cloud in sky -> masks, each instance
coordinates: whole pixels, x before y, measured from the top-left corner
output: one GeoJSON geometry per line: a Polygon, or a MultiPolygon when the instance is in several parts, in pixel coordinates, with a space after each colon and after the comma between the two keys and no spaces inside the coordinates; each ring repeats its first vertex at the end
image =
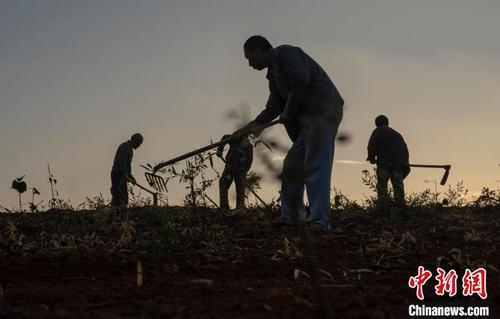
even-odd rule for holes
{"type": "Polygon", "coordinates": [[[369,163],[355,160],[335,160],[335,163],[345,165],[353,165],[357,166],[362,165],[370,165],[369,163]]]}

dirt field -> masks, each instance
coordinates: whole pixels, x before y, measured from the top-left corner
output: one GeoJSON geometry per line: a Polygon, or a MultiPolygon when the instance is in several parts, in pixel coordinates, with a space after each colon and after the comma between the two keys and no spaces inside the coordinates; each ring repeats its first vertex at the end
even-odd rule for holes
{"type": "Polygon", "coordinates": [[[270,223],[277,215],[277,211],[251,210],[234,214],[223,214],[211,209],[155,208],[145,207],[118,213],[110,210],[78,212],[48,212],[36,214],[0,214],[0,317],[5,318],[321,318],[403,318],[407,316],[409,304],[416,303],[415,289],[408,288],[408,278],[417,274],[417,267],[421,265],[435,274],[438,264],[445,269],[455,268],[459,275],[457,296],[453,297],[438,297],[434,292],[435,279],[430,280],[424,288],[426,306],[446,301],[451,305],[470,305],[490,306],[490,319],[500,315],[500,249],[500,208],[456,208],[428,207],[412,210],[402,219],[398,212],[370,213],[363,209],[334,211],[333,217],[339,231],[326,235],[313,234],[305,227],[272,229],[270,223]],[[465,269],[487,268],[487,298],[484,302],[476,296],[463,297],[461,293],[461,278],[465,269]],[[138,287],[138,261],[142,265],[143,285],[138,287]]]}

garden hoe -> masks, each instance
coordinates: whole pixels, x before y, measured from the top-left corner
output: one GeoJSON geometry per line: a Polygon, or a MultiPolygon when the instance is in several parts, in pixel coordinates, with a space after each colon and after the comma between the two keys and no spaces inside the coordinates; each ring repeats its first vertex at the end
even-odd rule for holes
{"type": "Polygon", "coordinates": [[[440,182],[440,185],[445,185],[447,181],[449,174],[450,168],[451,170],[451,165],[434,165],[416,164],[412,164],[408,165],[411,167],[426,168],[441,168],[445,170],[444,174],[440,182]]]}
{"type": "MultiPolygon", "coordinates": [[[[166,181],[162,177],[155,174],[159,170],[169,165],[171,165],[183,160],[204,152],[218,147],[226,144],[230,142],[231,138],[227,138],[215,143],[211,143],[211,144],[166,161],[160,163],[155,166],[152,170],[152,172],[145,172],[145,177],[151,187],[160,192],[167,192],[166,181]]],[[[278,119],[269,123],[264,124],[258,128],[262,130],[269,127],[281,122],[278,119]]]]}
{"type": "MultiPolygon", "coordinates": [[[[440,165],[420,164],[409,164],[410,167],[423,168],[441,168],[445,170],[444,174],[440,182],[440,185],[445,185],[449,176],[449,172],[452,166],[448,164],[444,165],[440,165]]],[[[365,162],[361,161],[353,160],[348,160],[346,161],[338,161],[340,162],[344,162],[358,164],[365,165],[365,162]]]]}

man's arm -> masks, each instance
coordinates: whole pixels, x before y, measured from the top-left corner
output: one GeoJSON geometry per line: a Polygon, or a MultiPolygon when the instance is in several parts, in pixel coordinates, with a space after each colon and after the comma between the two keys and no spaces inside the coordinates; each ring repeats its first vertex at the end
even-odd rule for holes
{"type": "Polygon", "coordinates": [[[409,164],[409,151],[406,143],[403,138],[403,151],[406,163],[404,164],[409,164]]]}
{"type": "Polygon", "coordinates": [[[133,183],[134,184],[136,183],[136,179],[135,178],[132,174],[132,170],[131,166],[133,155],[133,151],[130,149],[127,155],[127,164],[128,174],[127,176],[129,181],[133,183]]]}
{"type": "MultiPolygon", "coordinates": [[[[223,154],[225,146],[225,144],[221,145],[216,149],[216,156],[223,158],[223,154]]],[[[231,137],[231,134],[225,134],[221,139],[220,141],[222,141],[226,139],[231,137]]]]}
{"type": "Polygon", "coordinates": [[[371,135],[369,141],[367,149],[368,150],[368,154],[367,161],[370,161],[370,163],[375,164],[376,162],[377,150],[378,135],[376,130],[374,130],[371,135]]]}
{"type": "MultiPolygon", "coordinates": [[[[281,112],[281,108],[279,107],[279,103],[280,102],[276,101],[275,93],[271,91],[268,98],[265,109],[257,116],[253,122],[254,122],[258,125],[260,125],[268,123],[272,121],[277,117],[279,116],[281,112]]],[[[270,84],[270,88],[272,86],[271,82],[270,84]]]]}
{"type": "Polygon", "coordinates": [[[294,117],[298,112],[303,101],[311,80],[311,71],[306,59],[301,56],[302,51],[299,49],[291,47],[286,47],[281,49],[277,58],[277,62],[284,74],[289,79],[289,92],[283,114],[284,120],[294,117]]]}
{"type": "Polygon", "coordinates": [[[252,121],[247,124],[243,127],[234,132],[231,137],[236,140],[240,140],[244,136],[251,134],[258,136],[262,131],[262,129],[258,129],[264,124],[266,124],[272,121],[281,114],[281,110],[279,106],[272,88],[271,89],[272,84],[270,82],[270,88],[271,92],[268,98],[265,109],[252,121]]]}

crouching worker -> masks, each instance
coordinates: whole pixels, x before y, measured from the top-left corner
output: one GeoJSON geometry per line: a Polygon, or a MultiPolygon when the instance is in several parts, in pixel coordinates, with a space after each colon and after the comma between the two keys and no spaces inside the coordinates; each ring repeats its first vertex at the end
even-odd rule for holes
{"type": "MultiPolygon", "coordinates": [[[[251,167],[253,159],[253,146],[246,136],[243,139],[232,142],[224,160],[225,164],[224,170],[219,180],[220,204],[220,208],[224,210],[229,210],[228,191],[233,181],[234,181],[236,190],[236,209],[245,209],[245,203],[246,181],[247,173],[251,167]]],[[[223,158],[224,145],[218,148],[217,152],[217,156],[223,158]]],[[[223,140],[231,137],[231,135],[226,135],[220,140],[223,140]]]]}
{"type": "Polygon", "coordinates": [[[386,116],[380,115],[375,120],[376,128],[370,136],[368,148],[368,161],[373,164],[377,164],[377,184],[378,206],[381,207],[387,206],[389,202],[388,187],[389,178],[394,191],[394,199],[396,203],[401,206],[405,206],[405,201],[404,180],[410,172],[409,159],[409,154],[407,145],[400,133],[389,127],[389,121],[386,116]]]}
{"type": "Polygon", "coordinates": [[[132,174],[131,166],[133,155],[133,150],[138,148],[143,143],[143,136],[136,132],[130,139],[130,140],[123,143],[119,146],[116,152],[111,173],[111,183],[112,181],[111,191],[112,199],[111,204],[116,207],[125,208],[128,204],[128,195],[127,182],[137,183],[132,174]]]}

